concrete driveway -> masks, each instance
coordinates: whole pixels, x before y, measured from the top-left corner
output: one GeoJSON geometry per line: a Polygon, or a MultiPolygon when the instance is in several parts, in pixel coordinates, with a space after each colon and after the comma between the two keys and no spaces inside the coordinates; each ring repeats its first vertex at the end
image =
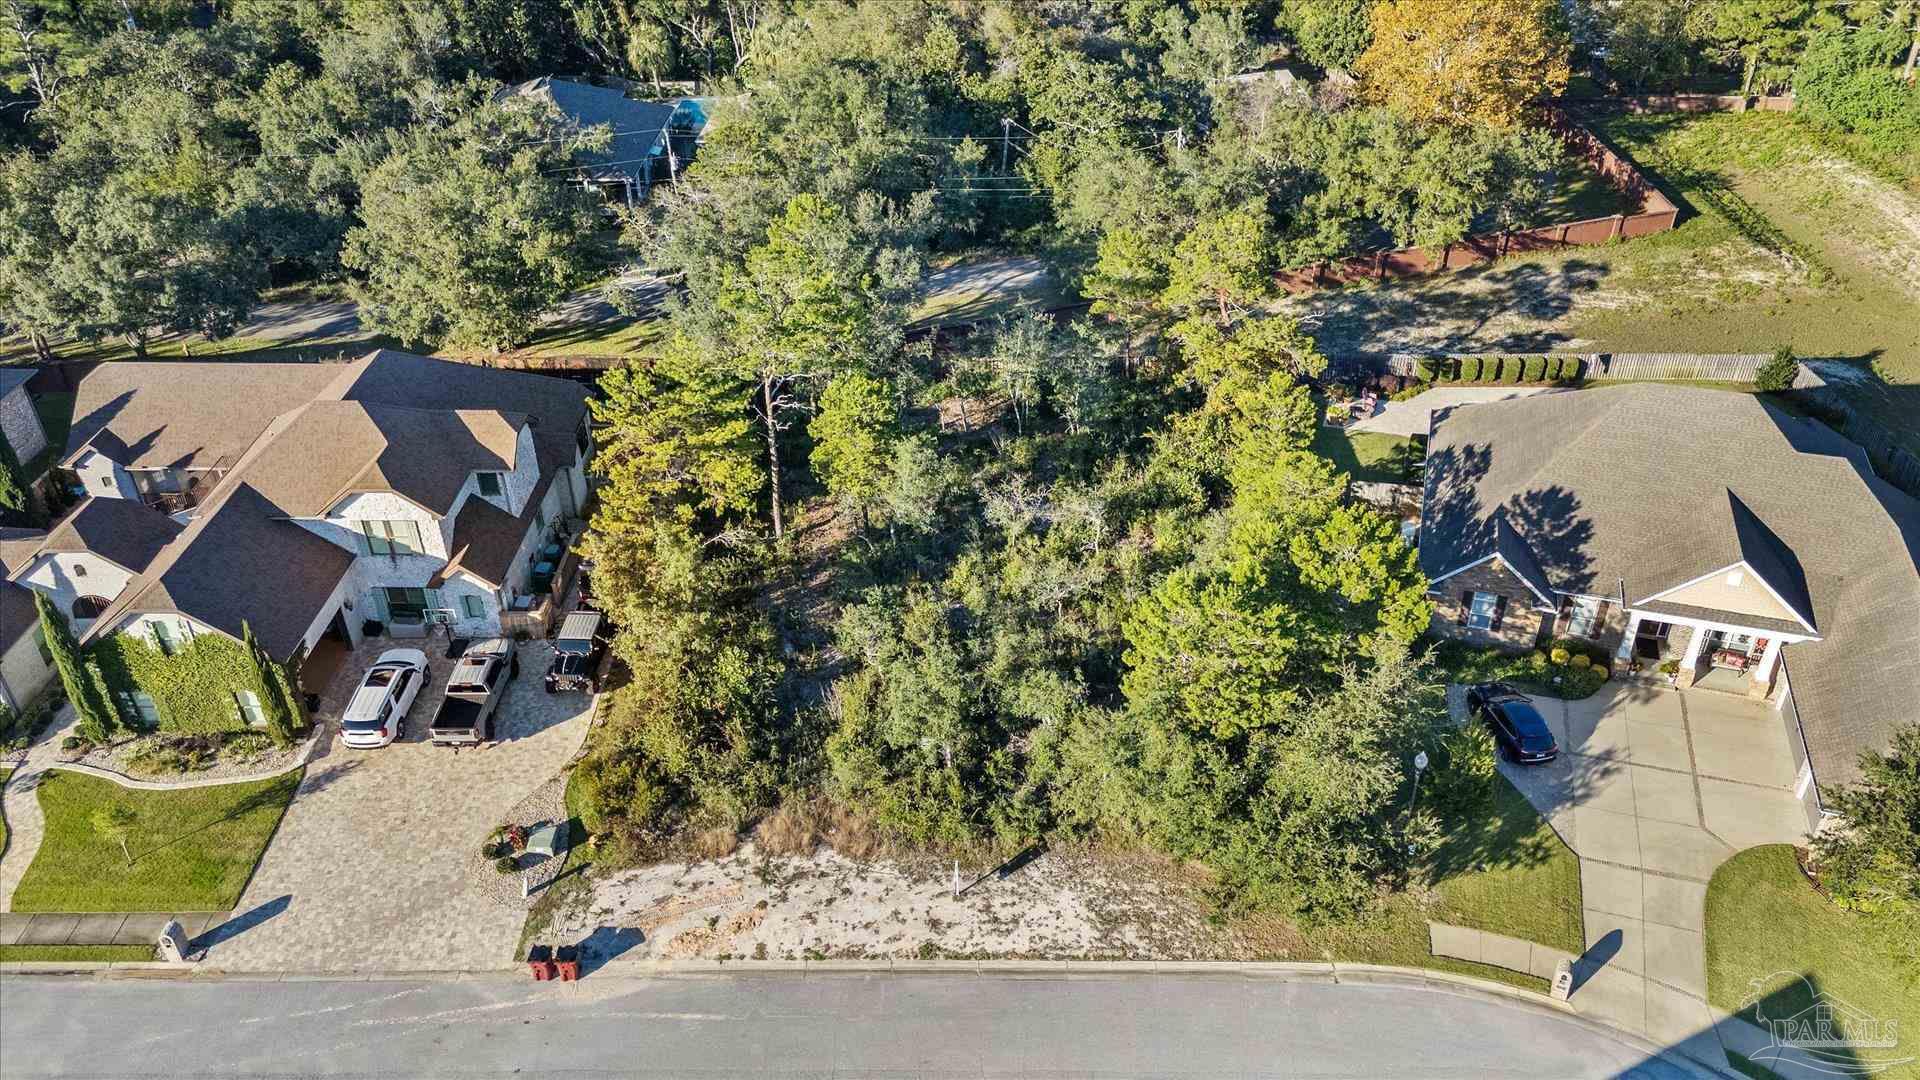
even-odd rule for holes
{"type": "Polygon", "coordinates": [[[1374,432],[1408,437],[1428,435],[1431,427],[1431,415],[1435,410],[1556,392],[1559,388],[1545,387],[1497,386],[1449,386],[1430,389],[1403,401],[1387,401],[1374,416],[1357,421],[1346,429],[1351,432],[1374,432]]]}
{"type": "Polygon", "coordinates": [[[337,706],[378,652],[397,643],[383,642],[362,649],[340,668],[327,692],[321,716],[329,739],[312,765],[228,926],[211,931],[207,967],[252,971],[450,970],[500,967],[511,958],[525,915],[488,895],[470,868],[474,851],[514,805],[553,776],[574,754],[585,735],[592,702],[585,694],[546,695],[540,683],[551,649],[542,640],[520,644],[521,673],[499,708],[494,745],[477,750],[438,749],[426,741],[426,725],[439,703],[451,663],[442,642],[422,643],[434,666],[429,683],[412,707],[402,740],[374,751],[349,750],[335,739],[337,706]]]}
{"type": "Polygon", "coordinates": [[[1801,802],[1793,795],[1794,765],[1779,716],[1769,703],[1703,690],[1682,691],[1617,680],[1582,702],[1535,699],[1563,747],[1562,758],[1546,767],[1501,766],[1580,857],[1587,950],[1574,1003],[1583,1010],[1661,1042],[1679,1042],[1710,1030],[1715,1018],[1705,1004],[1704,896],[1715,868],[1739,849],[1762,844],[1805,841],[1807,824],[1801,802]]]}

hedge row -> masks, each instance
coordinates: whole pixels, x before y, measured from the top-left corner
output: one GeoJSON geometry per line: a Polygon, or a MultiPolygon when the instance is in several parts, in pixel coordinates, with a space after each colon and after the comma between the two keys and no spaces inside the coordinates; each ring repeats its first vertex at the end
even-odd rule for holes
{"type": "Polygon", "coordinates": [[[1507,384],[1576,381],[1583,376],[1583,362],[1580,357],[1567,355],[1538,355],[1534,356],[1474,356],[1423,358],[1416,362],[1416,374],[1423,382],[1461,382],[1507,384]]]}

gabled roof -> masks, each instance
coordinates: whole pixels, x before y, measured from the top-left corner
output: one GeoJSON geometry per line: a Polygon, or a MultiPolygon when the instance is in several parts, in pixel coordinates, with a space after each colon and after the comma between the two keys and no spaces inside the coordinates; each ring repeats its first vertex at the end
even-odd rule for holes
{"type": "Polygon", "coordinates": [[[87,552],[108,560],[133,574],[141,573],[163,548],[182,532],[184,527],[168,516],[136,500],[90,496],[51,529],[38,552],[87,552]]]}
{"type": "Polygon", "coordinates": [[[435,514],[446,514],[469,475],[475,471],[512,471],[515,463],[519,430],[528,422],[523,414],[484,410],[435,410],[347,401],[320,401],[300,408],[276,425],[272,437],[246,463],[248,482],[289,517],[320,517],[349,493],[393,491],[435,514]]]}
{"type": "Polygon", "coordinates": [[[194,467],[225,467],[240,456],[274,417],[313,399],[340,368],[328,363],[113,362],[96,365],[79,383],[63,464],[89,446],[127,468],[194,467]]]}
{"type": "MultiPolygon", "coordinates": [[[[1466,406],[1436,415],[1429,445],[1419,558],[1430,579],[1491,553],[1499,520],[1512,523],[1556,591],[1649,599],[1739,562],[1751,568],[1786,607],[1806,617],[1821,637],[1785,646],[1789,679],[1821,783],[1854,780],[1860,751],[1886,748],[1897,725],[1912,721],[1920,683],[1920,503],[1874,476],[1862,449],[1822,425],[1787,415],[1754,395],[1676,386],[1635,384],[1466,406]]],[[[1703,611],[1703,617],[1785,633],[1808,633],[1803,625],[1759,626],[1755,616],[1703,611]]]]}
{"type": "Polygon", "coordinates": [[[551,105],[581,129],[605,125],[612,134],[605,150],[576,153],[584,178],[596,180],[621,179],[640,184],[647,182],[645,160],[666,152],[667,131],[683,101],[658,102],[634,100],[619,90],[544,76],[502,90],[502,97],[534,99],[551,105]]]}
{"type": "Polygon", "coordinates": [[[1508,521],[1506,514],[1498,514],[1495,521],[1494,536],[1495,553],[1530,589],[1545,610],[1557,610],[1558,606],[1552,586],[1526,542],[1508,521]]]}
{"type": "Polygon", "coordinates": [[[483,498],[471,497],[466,500],[455,523],[448,565],[436,574],[430,584],[435,586],[462,570],[496,587],[504,585],[506,574],[529,529],[529,517],[514,517],[483,498]]]}
{"type": "Polygon", "coordinates": [[[9,366],[0,368],[0,398],[4,398],[15,390],[25,386],[36,373],[35,369],[9,366]]]}
{"type": "Polygon", "coordinates": [[[0,578],[4,578],[28,563],[46,540],[47,533],[42,530],[19,528],[0,528],[0,578]]]}
{"type": "Polygon", "coordinates": [[[86,633],[89,641],[112,631],[126,614],[173,611],[238,638],[244,622],[250,623],[261,645],[278,658],[289,656],[353,562],[354,554],[297,525],[279,519],[274,506],[249,484],[232,480],[222,485],[180,537],[123,591],[86,633]]]}

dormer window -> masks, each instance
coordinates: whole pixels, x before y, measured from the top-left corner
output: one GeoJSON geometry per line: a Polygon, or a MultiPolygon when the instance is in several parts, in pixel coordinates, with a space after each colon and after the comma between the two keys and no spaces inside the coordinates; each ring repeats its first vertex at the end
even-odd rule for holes
{"type": "Polygon", "coordinates": [[[477,477],[477,490],[484,497],[500,497],[504,490],[504,483],[503,474],[496,472],[478,472],[477,477]]]}

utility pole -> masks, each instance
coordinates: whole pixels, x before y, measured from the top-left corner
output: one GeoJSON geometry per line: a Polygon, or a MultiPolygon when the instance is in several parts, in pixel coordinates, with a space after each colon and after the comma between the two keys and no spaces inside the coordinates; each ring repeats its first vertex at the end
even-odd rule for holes
{"type": "Polygon", "coordinates": [[[1010,127],[1012,122],[1010,118],[1003,117],[1001,122],[1003,127],[1002,150],[1000,169],[1003,176],[1007,174],[1008,167],[1010,140],[1010,127]]]}

